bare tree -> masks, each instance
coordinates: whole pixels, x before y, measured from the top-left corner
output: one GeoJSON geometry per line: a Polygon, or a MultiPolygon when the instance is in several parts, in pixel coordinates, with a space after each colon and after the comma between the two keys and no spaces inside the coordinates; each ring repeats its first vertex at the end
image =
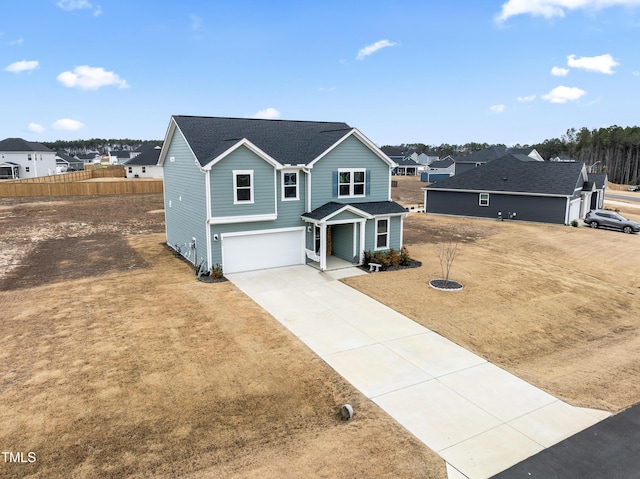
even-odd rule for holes
{"type": "Polygon", "coordinates": [[[452,265],[457,255],[458,251],[458,243],[450,240],[446,242],[439,244],[437,248],[437,255],[439,259],[443,278],[446,284],[450,283],[449,282],[449,276],[452,265]]]}

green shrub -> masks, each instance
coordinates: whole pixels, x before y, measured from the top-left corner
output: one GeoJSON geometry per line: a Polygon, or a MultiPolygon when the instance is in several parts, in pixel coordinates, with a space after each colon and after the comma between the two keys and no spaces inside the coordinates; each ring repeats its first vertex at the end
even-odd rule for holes
{"type": "Polygon", "coordinates": [[[575,219],[571,221],[571,226],[576,227],[578,227],[578,220],[575,219]]]}
{"type": "Polygon", "coordinates": [[[369,251],[364,251],[363,258],[363,266],[367,267],[371,263],[376,263],[381,265],[381,270],[386,270],[391,267],[396,268],[400,266],[407,266],[412,262],[406,247],[402,247],[399,253],[396,249],[391,249],[387,251],[377,251],[373,252],[369,251]]]}

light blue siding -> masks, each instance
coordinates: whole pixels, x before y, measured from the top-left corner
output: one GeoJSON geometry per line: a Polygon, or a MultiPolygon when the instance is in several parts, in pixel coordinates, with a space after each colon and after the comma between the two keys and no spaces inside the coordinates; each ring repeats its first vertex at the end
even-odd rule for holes
{"type": "Polygon", "coordinates": [[[366,146],[353,136],[348,138],[314,165],[311,171],[312,187],[312,199],[311,210],[315,209],[330,201],[334,201],[342,203],[351,203],[381,201],[389,201],[389,177],[390,173],[388,164],[378,157],[366,146]],[[334,174],[341,168],[366,168],[368,183],[366,189],[368,193],[365,197],[341,198],[336,196],[334,174]]]}
{"type": "Polygon", "coordinates": [[[276,188],[274,184],[274,174],[279,183],[279,176],[274,167],[256,155],[246,147],[240,147],[211,168],[211,187],[212,217],[255,215],[275,213],[276,188]],[[253,171],[253,203],[234,204],[234,170],[244,170],[253,171]]]}
{"type": "Polygon", "coordinates": [[[179,249],[182,255],[195,264],[206,261],[206,217],[205,176],[195,164],[195,158],[180,131],[176,129],[171,140],[167,156],[163,166],[164,182],[165,217],[167,243],[175,249],[179,249]],[[189,245],[194,237],[196,238],[196,247],[192,249],[189,245]]]}
{"type": "MultiPolygon", "coordinates": [[[[339,257],[348,261],[354,261],[353,246],[353,231],[354,229],[353,224],[343,224],[341,225],[335,225],[331,226],[332,255],[339,257]]],[[[358,224],[357,228],[359,228],[358,224]]]]}
{"type": "MultiPolygon", "coordinates": [[[[389,218],[389,226],[390,230],[389,247],[391,249],[399,250],[402,246],[401,241],[401,223],[402,225],[401,217],[394,216],[389,218]]],[[[376,236],[375,225],[376,222],[374,218],[373,220],[368,220],[365,227],[366,228],[365,237],[365,251],[375,251],[375,240],[376,236]]]]}

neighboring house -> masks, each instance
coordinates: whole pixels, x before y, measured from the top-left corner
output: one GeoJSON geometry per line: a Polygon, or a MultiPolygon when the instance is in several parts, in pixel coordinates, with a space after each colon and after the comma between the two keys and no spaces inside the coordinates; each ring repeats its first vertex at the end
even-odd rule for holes
{"type": "Polygon", "coordinates": [[[131,159],[131,151],[125,150],[117,150],[109,152],[109,164],[124,164],[131,159]]]}
{"type": "Polygon", "coordinates": [[[604,197],[608,181],[608,177],[606,173],[588,173],[588,181],[593,185],[585,185],[585,190],[592,192],[590,202],[584,213],[590,209],[600,209],[604,208],[604,197]]]}
{"type": "Polygon", "coordinates": [[[392,160],[397,163],[399,161],[403,160],[405,157],[403,150],[397,147],[389,146],[385,146],[380,149],[392,160]]]}
{"type": "Polygon", "coordinates": [[[427,170],[421,174],[421,181],[426,182],[436,182],[453,176],[455,171],[455,161],[449,157],[448,158],[441,160],[431,162],[427,170]]]}
{"type": "Polygon", "coordinates": [[[508,155],[479,167],[423,188],[425,192],[425,211],[429,213],[464,216],[494,218],[500,217],[529,221],[562,224],[569,224],[583,216],[590,207],[593,196],[601,194],[596,201],[604,201],[604,188],[598,189],[603,180],[588,174],[583,162],[560,163],[555,162],[523,161],[516,155],[508,155]]]}
{"type": "Polygon", "coordinates": [[[512,154],[524,161],[544,161],[535,149],[510,149],[503,145],[495,145],[472,153],[468,155],[454,158],[455,164],[455,175],[459,174],[485,164],[496,159],[503,157],[508,154],[512,154]]]}
{"type": "Polygon", "coordinates": [[[55,156],[56,164],[56,173],[62,173],[70,171],[77,171],[84,170],[84,162],[63,152],[57,152],[55,156]]]}
{"type": "Polygon", "coordinates": [[[95,152],[94,153],[82,154],[78,154],[74,157],[76,158],[84,164],[88,163],[95,164],[100,164],[102,159],[102,157],[99,153],[95,152]]]}
{"type": "Polygon", "coordinates": [[[56,165],[55,152],[42,144],[34,142],[30,142],[20,138],[8,138],[0,142],[0,179],[32,178],[36,177],[52,175],[56,173],[56,165]]]}
{"type": "Polygon", "coordinates": [[[344,123],[181,116],[172,116],[159,160],[164,169],[165,217],[167,244],[198,267],[208,269],[220,264],[225,274],[242,271],[309,263],[325,271],[329,260],[336,257],[351,264],[362,264],[364,251],[400,249],[403,243],[403,220],[408,211],[391,200],[391,171],[397,165],[360,132],[344,123]]]}
{"type": "Polygon", "coordinates": [[[124,164],[125,168],[125,174],[127,178],[162,178],[163,174],[163,168],[158,163],[161,150],[161,146],[157,146],[152,149],[148,149],[129,160],[124,164]]]}
{"type": "Polygon", "coordinates": [[[577,161],[573,158],[569,156],[565,155],[557,155],[557,156],[550,158],[549,161],[558,162],[574,162],[577,161]]]}
{"type": "Polygon", "coordinates": [[[420,166],[417,162],[410,158],[406,158],[395,162],[399,165],[394,169],[393,174],[403,176],[413,176],[417,175],[419,170],[420,166]]]}
{"type": "Polygon", "coordinates": [[[422,165],[431,165],[434,161],[438,161],[439,159],[439,155],[435,153],[430,152],[424,153],[424,152],[420,154],[416,160],[416,162],[422,165]]]}

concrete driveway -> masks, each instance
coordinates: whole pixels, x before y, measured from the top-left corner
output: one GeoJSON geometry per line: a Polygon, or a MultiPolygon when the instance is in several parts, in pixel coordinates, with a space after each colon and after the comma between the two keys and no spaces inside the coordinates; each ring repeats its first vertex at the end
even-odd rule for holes
{"type": "Polygon", "coordinates": [[[449,478],[488,478],[608,417],[610,413],[574,407],[525,382],[369,297],[338,281],[342,277],[364,273],[356,267],[324,273],[307,266],[291,267],[231,274],[226,277],[272,315],[347,380],[445,460],[449,478]]]}

